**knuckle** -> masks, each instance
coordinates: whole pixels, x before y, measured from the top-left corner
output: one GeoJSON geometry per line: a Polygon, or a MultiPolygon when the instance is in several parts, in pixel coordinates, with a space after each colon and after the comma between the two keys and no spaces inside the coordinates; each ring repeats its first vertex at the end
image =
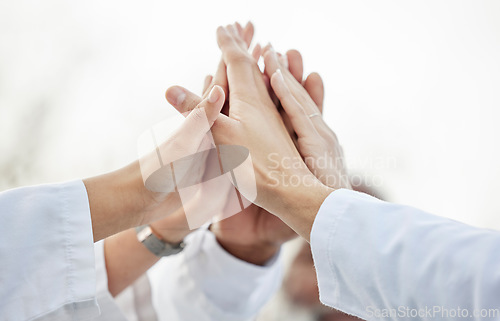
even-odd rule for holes
{"type": "Polygon", "coordinates": [[[202,106],[200,106],[196,108],[191,112],[191,118],[193,122],[198,123],[198,124],[204,120],[205,120],[206,122],[207,118],[205,111],[205,108],[202,106]]]}

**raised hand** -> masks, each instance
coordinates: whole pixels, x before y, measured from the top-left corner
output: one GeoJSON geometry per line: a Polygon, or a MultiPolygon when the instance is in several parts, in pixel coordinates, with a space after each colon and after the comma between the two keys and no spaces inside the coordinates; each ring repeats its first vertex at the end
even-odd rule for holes
{"type": "Polygon", "coordinates": [[[295,66],[289,70],[288,67],[271,46],[267,46],[264,50],[265,71],[271,79],[271,85],[274,92],[279,99],[286,114],[286,123],[292,127],[297,137],[297,146],[308,167],[323,184],[335,188],[351,188],[345,168],[343,152],[335,134],[322,119],[323,98],[324,94],[322,78],[316,73],[312,73],[302,84],[302,68],[300,67],[302,59],[298,51],[292,51],[287,54],[289,66],[295,66]]]}
{"type": "MultiPolygon", "coordinates": [[[[215,235],[220,245],[233,255],[238,258],[253,264],[262,265],[269,261],[279,250],[283,243],[297,236],[297,234],[277,217],[257,205],[253,204],[239,213],[224,220],[213,223],[210,228],[215,235]]],[[[213,85],[218,85],[222,84],[213,79],[225,79],[226,70],[219,67],[214,77],[208,75],[205,79],[203,90],[204,97],[213,85]],[[224,76],[219,75],[223,72],[224,76]]],[[[257,45],[253,51],[252,56],[257,61],[260,56],[260,47],[257,45]]]]}
{"type": "MultiPolygon", "coordinates": [[[[225,249],[234,255],[251,263],[260,264],[265,262],[280,248],[281,244],[297,235],[278,218],[265,210],[253,204],[239,214],[222,221],[212,224],[211,229],[216,235],[219,242],[225,249]]],[[[303,83],[304,87],[317,105],[322,107],[324,94],[322,81],[318,74],[311,74],[303,83]]],[[[291,50],[281,59],[285,65],[284,59],[288,59],[286,63],[291,73],[298,82],[302,83],[303,71],[303,64],[301,56],[299,52],[295,50],[291,50]]],[[[291,123],[288,127],[289,119],[281,107],[280,112],[287,128],[290,126],[289,132],[295,136],[291,123]]],[[[209,89],[211,76],[207,76],[204,88],[204,92],[209,89]]],[[[258,49],[253,52],[252,56],[257,60],[256,54],[260,50],[258,49]]]]}
{"type": "Polygon", "coordinates": [[[312,221],[306,215],[317,212],[322,201],[332,191],[323,185],[311,174],[294,145],[277,110],[270,97],[261,73],[254,59],[247,51],[235,28],[229,26],[225,28],[219,27],[217,34],[217,40],[227,67],[227,73],[229,88],[229,116],[232,122],[229,126],[219,126],[218,121],[214,124],[213,131],[215,140],[224,143],[236,143],[247,147],[251,152],[259,194],[255,203],[263,208],[285,220],[287,224],[304,237],[308,238],[312,221]],[[277,180],[272,174],[280,175],[277,180]],[[294,208],[289,208],[292,203],[294,208]]]}

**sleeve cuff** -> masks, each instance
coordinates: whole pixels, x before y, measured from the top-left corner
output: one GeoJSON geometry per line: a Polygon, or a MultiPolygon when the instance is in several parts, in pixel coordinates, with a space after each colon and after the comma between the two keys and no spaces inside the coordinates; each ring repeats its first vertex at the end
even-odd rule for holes
{"type": "Polygon", "coordinates": [[[325,199],[318,212],[312,226],[310,237],[310,243],[319,285],[319,293],[321,302],[331,306],[338,300],[339,292],[336,286],[337,282],[337,278],[331,267],[333,266],[332,262],[330,247],[331,240],[336,232],[339,216],[346,210],[346,204],[343,199],[347,190],[341,189],[333,192],[325,199]],[[334,302],[325,302],[325,300],[330,301],[330,298],[334,302]]]}
{"type": "Polygon", "coordinates": [[[341,295],[338,285],[338,271],[334,262],[332,245],[339,241],[337,237],[337,230],[339,227],[341,218],[348,210],[353,202],[359,201],[374,200],[379,201],[372,197],[365,194],[345,189],[340,189],[333,192],[326,198],[321,206],[315,219],[311,230],[310,241],[319,287],[320,301],[328,306],[341,306],[341,295]]]}
{"type": "Polygon", "coordinates": [[[282,267],[279,253],[264,266],[258,266],[241,260],[231,255],[222,248],[211,231],[205,230],[200,232],[192,241],[193,249],[186,254],[186,261],[189,266],[190,272],[206,298],[212,303],[212,315],[230,316],[235,320],[250,318],[256,315],[259,310],[268,302],[281,285],[282,277],[282,267]],[[195,250],[199,246],[199,251],[195,250]]]}
{"type": "Polygon", "coordinates": [[[83,319],[91,316],[95,316],[99,315],[99,308],[96,301],[96,279],[93,236],[88,196],[84,183],[80,180],[67,183],[61,185],[61,187],[65,217],[64,239],[66,244],[66,254],[68,269],[67,285],[68,289],[69,301],[76,302],[75,305],[79,302],[87,302],[82,305],[82,309],[75,309],[77,316],[83,319]]]}

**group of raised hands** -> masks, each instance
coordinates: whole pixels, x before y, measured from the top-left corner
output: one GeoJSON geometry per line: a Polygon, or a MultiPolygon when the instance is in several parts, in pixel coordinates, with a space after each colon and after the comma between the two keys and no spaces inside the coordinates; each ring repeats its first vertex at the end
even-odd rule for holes
{"type": "MultiPolygon", "coordinates": [[[[92,281],[98,274],[102,283],[107,280],[104,299],[111,293],[114,297],[132,284],[137,285],[146,271],[162,274],[152,285],[156,304],[169,320],[181,310],[191,318],[178,315],[177,319],[235,320],[234,315],[247,319],[262,307],[279,284],[280,271],[275,259],[283,243],[298,235],[310,243],[322,303],[363,319],[387,319],[384,313],[404,307],[404,315],[390,318],[395,320],[415,318],[413,313],[438,307],[447,312],[457,307],[475,320],[485,320],[485,316],[472,311],[497,311],[500,282],[497,271],[500,263],[495,254],[500,245],[500,233],[476,228],[406,206],[384,202],[365,194],[352,191],[345,169],[342,150],[335,135],[322,118],[324,92],[322,79],[315,72],[304,79],[301,54],[293,49],[282,55],[268,45],[262,49],[258,44],[249,52],[254,30],[250,23],[243,27],[237,24],[217,28],[217,42],[223,54],[214,76],[207,76],[201,97],[177,85],[166,90],[167,99],[185,118],[170,128],[163,122],[155,125],[138,139],[140,150],[145,151],[135,162],[114,172],[80,181],[10,190],[0,194],[0,207],[3,213],[0,229],[5,240],[0,248],[1,266],[0,309],[10,320],[53,320],[54,312],[73,318],[100,314],[92,281]],[[162,262],[150,270],[162,257],[178,253],[185,248],[185,254],[162,262]],[[197,306],[190,300],[195,296],[200,299],[197,306]],[[193,305],[199,309],[193,318],[193,305]]],[[[441,315],[435,319],[450,319],[441,315]]]]}
{"type": "MultiPolygon", "coordinates": [[[[244,27],[237,23],[217,28],[217,41],[222,53],[222,58],[214,75],[206,77],[202,97],[182,87],[176,86],[170,87],[165,94],[168,102],[186,117],[181,127],[159,146],[158,152],[163,156],[163,164],[174,163],[181,156],[203,152],[217,145],[219,164],[211,164],[206,160],[214,157],[204,155],[204,166],[196,166],[192,161],[182,169],[176,168],[174,181],[179,187],[183,180],[191,181],[191,185],[202,181],[192,177],[216,177],[208,172],[213,168],[220,174],[231,172],[234,149],[223,150],[223,146],[242,146],[248,151],[251,162],[237,173],[238,181],[233,181],[242,210],[232,210],[231,215],[223,215],[228,206],[230,191],[226,186],[216,185],[201,187],[186,202],[172,185],[149,188],[144,174],[147,161],[137,162],[115,172],[84,181],[89,195],[95,241],[111,236],[128,227],[150,224],[152,231],[160,238],[169,242],[178,242],[191,232],[188,213],[194,213],[205,220],[221,214],[225,219],[216,219],[210,227],[220,244],[231,254],[250,263],[263,264],[277,253],[281,245],[298,234],[308,241],[315,217],[323,201],[333,190],[351,187],[344,168],[342,150],[335,135],[322,118],[324,94],[323,80],[316,72],[304,78],[302,57],[298,51],[292,49],[285,54],[277,53],[270,44],[262,48],[258,43],[250,53],[249,49],[255,29],[250,22],[244,27]],[[259,67],[258,62],[262,57],[265,67],[263,72],[259,67]],[[223,155],[229,160],[224,164],[223,155]]],[[[110,291],[119,292],[156,261],[152,256],[150,262],[124,278],[118,273],[109,273],[110,291]],[[113,286],[113,275],[118,275],[117,287],[113,286]]],[[[113,269],[112,263],[132,259],[129,252],[120,254],[120,249],[127,238],[120,233],[108,239],[105,246],[108,256],[122,256],[121,260],[109,260],[108,271],[113,269]]],[[[132,232],[128,232],[130,240],[136,238],[132,232]]]]}
{"type": "MultiPolygon", "coordinates": [[[[303,237],[308,239],[314,214],[323,200],[333,189],[350,188],[343,162],[343,153],[335,135],[322,118],[324,91],[322,79],[316,72],[304,79],[302,57],[298,51],[292,49],[283,55],[275,51],[271,45],[262,48],[257,44],[250,54],[249,49],[254,30],[250,22],[244,27],[237,23],[217,29],[217,41],[222,53],[222,59],[214,76],[206,76],[202,98],[184,88],[176,86],[169,88],[166,93],[167,100],[180,112],[189,116],[203,108],[208,119],[215,144],[244,146],[250,151],[257,187],[257,197],[252,199],[255,204],[244,210],[248,217],[241,215],[219,222],[217,226],[225,227],[231,221],[252,219],[265,225],[256,228],[267,243],[272,243],[289,237],[273,214],[282,220],[303,237]],[[265,67],[263,72],[259,69],[258,60],[263,57],[265,67]]],[[[238,191],[246,197],[245,188],[240,186],[238,191]]]]}

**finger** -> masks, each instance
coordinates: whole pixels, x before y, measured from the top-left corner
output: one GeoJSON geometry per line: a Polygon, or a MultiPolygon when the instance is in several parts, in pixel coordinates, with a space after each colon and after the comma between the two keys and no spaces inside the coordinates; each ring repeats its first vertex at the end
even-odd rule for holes
{"type": "Polygon", "coordinates": [[[243,27],[237,22],[235,22],[234,26],[235,26],[238,32],[239,36],[243,38],[243,27]]]}
{"type": "Polygon", "coordinates": [[[248,49],[250,47],[254,34],[254,25],[249,21],[246,25],[243,30],[242,37],[247,45],[248,49]]]}
{"type": "Polygon", "coordinates": [[[279,100],[276,96],[271,87],[270,79],[276,70],[279,70],[281,66],[280,67],[279,59],[276,52],[269,43],[266,47],[266,52],[264,56],[265,69],[264,72],[264,80],[270,96],[272,99],[274,104],[277,106],[279,105],[279,100]]]}
{"type": "Polygon", "coordinates": [[[284,78],[279,68],[271,78],[271,85],[276,95],[280,100],[283,107],[289,118],[294,130],[299,138],[318,134],[314,125],[302,107],[293,96],[285,82],[284,78]]]}
{"type": "Polygon", "coordinates": [[[221,59],[219,63],[215,74],[212,80],[212,84],[209,86],[214,87],[212,86],[217,85],[219,86],[223,89],[227,100],[228,94],[228,87],[226,69],[226,65],[223,59],[221,59]]]}
{"type": "Polygon", "coordinates": [[[266,53],[266,52],[270,50],[271,47],[272,49],[272,47],[271,43],[269,43],[264,47],[262,49],[262,55],[266,53]]]}
{"type": "Polygon", "coordinates": [[[299,51],[295,50],[291,50],[287,51],[286,56],[288,61],[289,69],[290,72],[299,83],[302,83],[303,77],[303,60],[301,55],[299,51]]]}
{"type": "MultiPolygon", "coordinates": [[[[214,86],[210,92],[208,96],[199,103],[194,110],[195,112],[199,109],[204,109],[211,127],[215,121],[220,113],[225,100],[225,96],[224,92],[220,86],[214,86]]],[[[192,117],[193,111],[192,111],[187,118],[192,117]]]]}
{"type": "Polygon", "coordinates": [[[248,85],[254,83],[253,68],[257,68],[256,63],[250,55],[238,45],[229,31],[222,27],[217,28],[217,41],[222,53],[224,61],[226,65],[226,72],[231,89],[231,93],[240,93],[257,94],[255,86],[248,85]]]}
{"type": "Polygon", "coordinates": [[[203,96],[206,95],[211,83],[212,83],[213,77],[211,75],[207,75],[204,80],[204,83],[202,93],[203,96]]]}
{"type": "Polygon", "coordinates": [[[270,78],[266,75],[268,74],[264,74],[263,73],[262,78],[267,90],[269,91],[271,88],[270,82],[270,78]]]}
{"type": "Polygon", "coordinates": [[[289,70],[289,66],[288,59],[286,55],[281,55],[279,52],[278,54],[279,60],[281,67],[287,70],[289,70]]]}
{"type": "Polygon", "coordinates": [[[263,55],[265,67],[265,72],[268,76],[270,79],[274,73],[281,67],[278,58],[277,54],[272,47],[268,47],[266,51],[265,51],[263,55]]]}
{"type": "Polygon", "coordinates": [[[290,70],[284,68],[283,64],[280,62],[277,54],[271,46],[264,55],[265,73],[271,77],[279,69],[280,69],[287,85],[287,86],[297,101],[305,108],[307,113],[311,114],[319,111],[316,104],[309,96],[302,84],[302,82],[298,82],[295,76],[299,77],[299,74],[302,74],[302,60],[300,55],[297,51],[291,54],[293,58],[292,60],[294,65],[290,70]],[[291,70],[293,70],[296,75],[292,75],[291,70]]]}
{"type": "Polygon", "coordinates": [[[323,112],[324,94],[324,85],[321,76],[317,73],[311,73],[306,79],[304,83],[304,87],[318,108],[321,113],[323,112]]]}
{"type": "Polygon", "coordinates": [[[166,92],[166,98],[168,102],[182,114],[187,113],[194,109],[202,100],[199,96],[184,88],[180,86],[173,86],[168,88],[166,92]]]}
{"type": "Polygon", "coordinates": [[[177,133],[176,136],[182,139],[183,143],[188,144],[185,146],[199,146],[219,115],[225,100],[223,89],[218,86],[215,86],[210,92],[207,98],[203,99],[195,108],[190,111],[181,127],[177,133]]]}
{"type": "MultiPolygon", "coordinates": [[[[210,92],[203,99],[197,95],[186,89],[180,86],[173,86],[168,89],[166,94],[168,102],[180,113],[185,117],[193,110],[204,100],[208,99],[210,92]]],[[[217,123],[220,127],[231,126],[232,120],[223,114],[218,115],[216,125],[217,123]]],[[[222,88],[219,86],[214,86],[214,88],[222,88]]]]}
{"type": "Polygon", "coordinates": [[[239,32],[236,26],[231,24],[226,27],[229,31],[233,38],[236,42],[242,49],[247,50],[248,48],[247,44],[245,42],[239,32]]]}
{"type": "Polygon", "coordinates": [[[254,59],[254,60],[258,62],[261,55],[262,49],[260,45],[260,44],[257,43],[254,48],[252,52],[252,56],[254,59]]]}

